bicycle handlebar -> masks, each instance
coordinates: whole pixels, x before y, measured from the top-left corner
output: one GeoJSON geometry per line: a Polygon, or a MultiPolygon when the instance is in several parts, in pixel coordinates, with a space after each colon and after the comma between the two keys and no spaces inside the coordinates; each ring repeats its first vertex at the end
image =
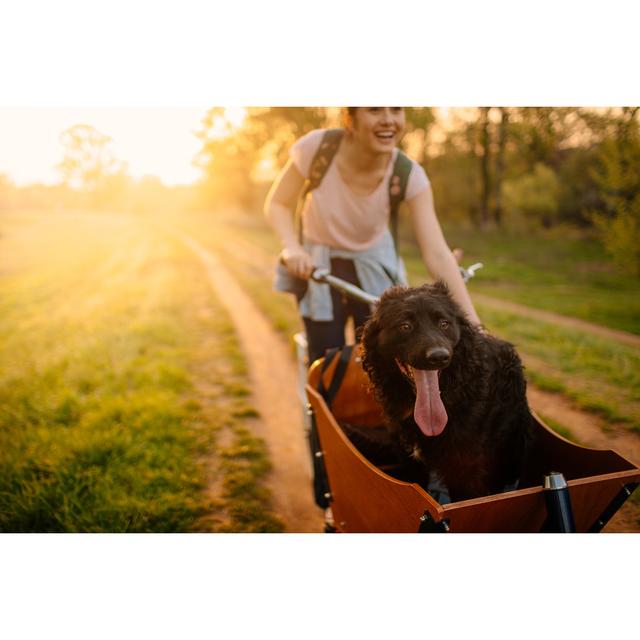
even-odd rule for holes
{"type": "Polygon", "coordinates": [[[314,281],[327,284],[334,288],[343,292],[357,300],[371,305],[378,302],[379,298],[364,291],[355,285],[335,276],[331,275],[330,271],[325,268],[316,268],[311,276],[314,281]]]}
{"type": "MultiPolygon", "coordinates": [[[[376,304],[380,299],[364,291],[355,285],[333,275],[325,268],[316,268],[310,278],[317,282],[326,284],[348,295],[354,299],[371,305],[376,304]]],[[[463,279],[465,283],[474,276],[476,271],[484,266],[482,263],[475,263],[467,268],[459,267],[463,279]]]]}

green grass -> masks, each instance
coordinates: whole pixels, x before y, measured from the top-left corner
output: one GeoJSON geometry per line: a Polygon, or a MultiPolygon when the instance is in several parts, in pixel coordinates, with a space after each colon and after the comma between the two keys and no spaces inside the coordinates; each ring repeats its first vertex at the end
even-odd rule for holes
{"type": "Polygon", "coordinates": [[[486,325],[495,333],[514,343],[523,354],[526,362],[527,355],[537,359],[527,365],[527,374],[535,384],[547,390],[560,392],[572,399],[582,408],[599,414],[612,421],[624,422],[632,429],[640,432],[640,353],[632,347],[549,323],[532,320],[526,317],[496,310],[478,303],[477,308],[486,325]]]}
{"type": "Polygon", "coordinates": [[[0,370],[0,532],[167,532],[208,530],[279,531],[282,525],[271,513],[269,495],[263,485],[269,462],[262,441],[249,435],[250,422],[255,414],[246,392],[244,361],[229,320],[212,294],[200,267],[186,251],[132,218],[87,215],[48,217],[3,216],[1,221],[0,370]],[[243,512],[244,494],[229,488],[242,467],[247,509],[243,512]],[[245,454],[236,451],[246,441],[252,445],[252,465],[245,465],[245,454]],[[213,480],[223,487],[216,497],[206,489],[213,480]],[[231,447],[216,451],[222,437],[231,447]]]}
{"type": "Polygon", "coordinates": [[[223,460],[221,466],[224,477],[224,487],[223,496],[230,521],[217,527],[218,532],[281,532],[283,528],[282,523],[263,507],[270,499],[269,493],[261,483],[256,482],[256,478],[262,478],[271,468],[267,455],[264,442],[254,436],[245,428],[237,427],[235,431],[235,437],[232,445],[219,451],[223,460]]]}
{"type": "MultiPolygon", "coordinates": [[[[575,230],[561,229],[536,235],[510,234],[488,231],[482,233],[455,228],[447,228],[445,232],[449,245],[462,247],[465,252],[464,265],[481,262],[485,265],[473,282],[473,290],[505,300],[578,318],[615,329],[640,334],[640,281],[636,278],[618,273],[600,245],[593,239],[575,230]]],[[[410,272],[425,274],[418,251],[405,230],[405,240],[401,246],[410,272]]]]}

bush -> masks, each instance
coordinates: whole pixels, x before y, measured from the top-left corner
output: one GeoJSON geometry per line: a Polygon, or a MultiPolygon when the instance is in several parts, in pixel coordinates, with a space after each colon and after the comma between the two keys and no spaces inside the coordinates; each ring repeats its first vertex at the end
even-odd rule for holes
{"type": "Polygon", "coordinates": [[[600,188],[604,203],[603,210],[592,213],[591,219],[600,233],[602,243],[622,270],[640,276],[640,129],[634,113],[629,118],[622,117],[619,122],[617,136],[607,140],[601,145],[598,166],[593,176],[600,188]]]}
{"type": "Polygon", "coordinates": [[[640,276],[640,191],[629,206],[619,205],[618,209],[613,217],[608,217],[603,214],[593,214],[591,219],[599,233],[604,247],[621,270],[630,274],[640,276]]]}
{"type": "Polygon", "coordinates": [[[508,226],[523,226],[529,228],[541,226],[548,228],[557,220],[559,208],[560,188],[559,180],[552,168],[538,162],[532,171],[518,177],[505,181],[502,187],[502,195],[506,213],[505,218],[508,226]]]}

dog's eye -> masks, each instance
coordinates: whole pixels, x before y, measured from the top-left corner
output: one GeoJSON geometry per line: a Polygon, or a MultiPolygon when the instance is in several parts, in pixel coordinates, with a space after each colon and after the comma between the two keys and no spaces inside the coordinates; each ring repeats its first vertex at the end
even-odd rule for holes
{"type": "Polygon", "coordinates": [[[404,333],[408,333],[408,332],[412,331],[412,324],[406,321],[399,324],[399,330],[404,333]]]}
{"type": "Polygon", "coordinates": [[[446,319],[441,319],[439,323],[439,327],[444,330],[446,330],[450,325],[449,321],[445,320],[446,319]]]}

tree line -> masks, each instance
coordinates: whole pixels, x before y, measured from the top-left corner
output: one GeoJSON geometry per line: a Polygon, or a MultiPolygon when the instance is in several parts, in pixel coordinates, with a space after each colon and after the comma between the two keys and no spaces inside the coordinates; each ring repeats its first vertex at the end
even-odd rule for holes
{"type": "MultiPolygon", "coordinates": [[[[444,110],[415,106],[406,110],[407,125],[402,144],[406,152],[423,165],[432,182],[438,213],[442,220],[487,229],[527,233],[569,225],[596,234],[622,269],[640,275],[640,131],[638,107],[599,109],[557,107],[484,107],[444,110]]],[[[248,107],[240,124],[226,117],[225,109],[215,107],[204,114],[197,134],[201,147],[193,163],[201,169],[202,179],[192,187],[168,187],[152,175],[136,182],[129,176],[126,165],[113,156],[110,139],[88,125],[77,125],[60,134],[65,153],[58,167],[61,179],[57,186],[34,185],[19,188],[0,175],[0,208],[85,208],[150,212],[162,209],[213,208],[232,204],[258,211],[270,182],[287,160],[289,148],[297,138],[316,128],[341,125],[341,109],[317,107],[248,107]]]]}
{"type": "Polygon", "coordinates": [[[63,150],[62,158],[56,166],[60,181],[55,184],[36,183],[18,187],[6,176],[0,174],[0,212],[4,210],[50,210],[97,211],[149,213],[170,210],[180,211],[191,206],[194,200],[192,187],[186,186],[168,187],[156,176],[148,175],[136,180],[129,173],[128,164],[115,156],[112,139],[89,124],[77,124],[61,132],[59,137],[63,150]]]}
{"type": "MultiPolygon", "coordinates": [[[[621,269],[640,275],[640,131],[637,107],[603,109],[539,107],[480,107],[452,110],[444,118],[439,110],[428,108],[407,108],[407,131],[402,142],[405,151],[423,165],[432,182],[438,212],[442,219],[483,229],[495,228],[510,232],[530,232],[567,225],[596,233],[621,269]]],[[[224,137],[210,135],[216,118],[222,117],[223,109],[210,109],[199,133],[203,146],[197,160],[204,173],[212,201],[241,201],[246,206],[255,206],[252,191],[248,188],[247,175],[255,186],[272,178],[275,170],[285,163],[290,145],[300,136],[315,128],[340,125],[340,110],[329,108],[249,108],[242,125],[224,137]]]]}

